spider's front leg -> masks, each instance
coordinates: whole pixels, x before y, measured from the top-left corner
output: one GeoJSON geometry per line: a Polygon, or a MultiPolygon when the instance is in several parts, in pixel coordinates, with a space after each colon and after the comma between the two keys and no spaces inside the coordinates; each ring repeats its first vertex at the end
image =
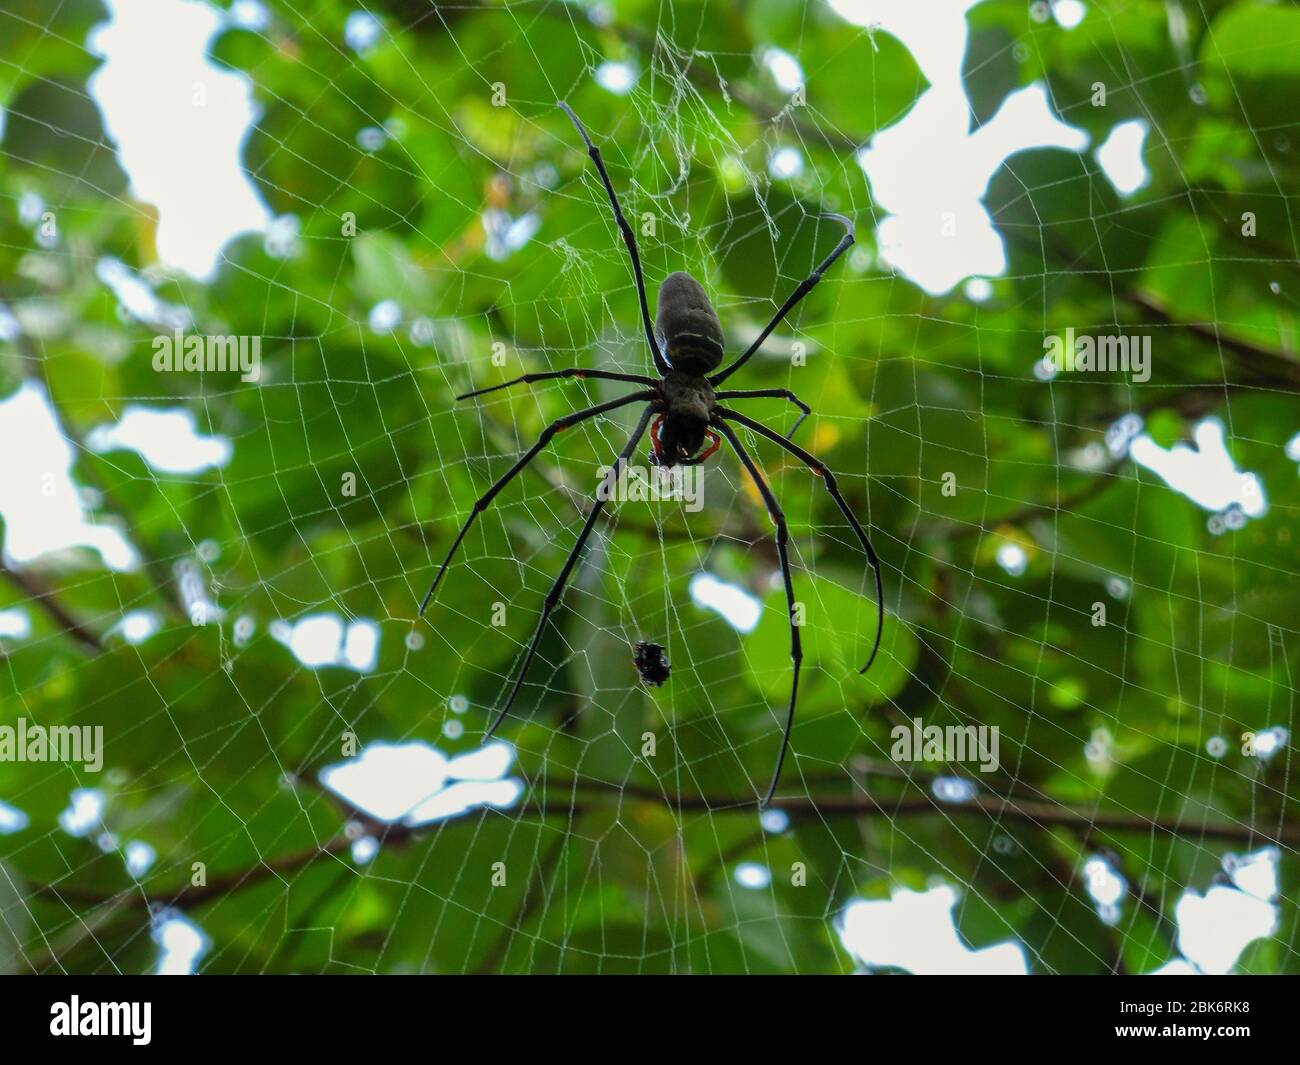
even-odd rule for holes
{"type": "Polygon", "coordinates": [[[716,386],[742,367],[753,355],[782,320],[818,283],[825,272],[855,241],[854,224],[848,217],[834,213],[827,213],[823,218],[843,226],[845,234],[828,256],[817,265],[809,276],[803,280],[777,311],[773,317],[747,349],[731,364],[709,378],[711,383],[716,386]]]}
{"type": "Polygon", "coordinates": [[[461,401],[508,388],[518,384],[529,384],[539,381],[566,378],[589,378],[634,383],[653,386],[657,384],[656,379],[643,375],[583,368],[567,368],[559,371],[528,373],[504,383],[475,390],[457,396],[456,400],[461,401]]]}
{"type": "Polygon", "coordinates": [[[671,369],[659,347],[652,324],[648,307],[643,272],[635,236],[624,215],[599,148],[594,144],[584,126],[574,111],[563,101],[557,101],[557,105],[568,117],[582,139],[604,187],[619,229],[629,254],[646,338],[656,368],[661,375],[665,374],[671,369]]]}

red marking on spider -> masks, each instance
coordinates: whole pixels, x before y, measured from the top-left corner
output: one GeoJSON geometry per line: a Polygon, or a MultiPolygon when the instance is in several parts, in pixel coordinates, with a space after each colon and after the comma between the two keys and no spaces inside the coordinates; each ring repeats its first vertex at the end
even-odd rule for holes
{"type": "MultiPolygon", "coordinates": [[[[656,418],[652,424],[650,432],[652,443],[656,456],[666,465],[668,458],[660,436],[660,430],[666,415],[661,414],[656,418]]],[[[706,439],[710,441],[710,446],[693,459],[688,456],[685,457],[687,464],[696,465],[701,463],[713,455],[721,447],[721,438],[711,430],[705,429],[706,439]]]]}
{"type": "Polygon", "coordinates": [[[659,431],[665,417],[661,413],[653,422],[651,426],[650,433],[652,443],[655,453],[660,459],[664,458],[663,448],[660,439],[659,431]]]}
{"type": "Polygon", "coordinates": [[[720,447],[721,441],[718,435],[710,430],[706,430],[705,436],[713,441],[711,445],[699,455],[696,461],[702,462],[713,455],[720,447]]]}

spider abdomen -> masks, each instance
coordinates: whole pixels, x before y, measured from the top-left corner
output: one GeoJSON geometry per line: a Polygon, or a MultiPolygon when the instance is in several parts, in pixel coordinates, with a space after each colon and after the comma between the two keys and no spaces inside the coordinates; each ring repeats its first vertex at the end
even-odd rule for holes
{"type": "Polygon", "coordinates": [[[669,275],[661,285],[658,296],[655,329],[658,341],[673,369],[690,376],[700,376],[717,368],[722,362],[724,351],[724,338],[718,318],[702,285],[687,273],[678,271],[669,275]]]}

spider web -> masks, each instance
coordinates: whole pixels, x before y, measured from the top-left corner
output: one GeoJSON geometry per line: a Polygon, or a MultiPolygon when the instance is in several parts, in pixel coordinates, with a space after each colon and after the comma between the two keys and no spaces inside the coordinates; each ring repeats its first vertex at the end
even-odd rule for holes
{"type": "MultiPolygon", "coordinates": [[[[1293,426],[1271,422],[1291,391],[1260,338],[1233,346],[1218,335],[1248,318],[1233,294],[1189,326],[1162,301],[1127,298],[1217,274],[1235,256],[1151,221],[1152,198],[1108,196],[1092,150],[1013,156],[981,199],[1007,248],[1006,270],[929,296],[889,258],[887,218],[857,151],[906,118],[924,84],[899,40],[819,8],[807,10],[776,51],[726,48],[696,8],[665,6],[636,26],[619,8],[544,3],[461,9],[399,3],[358,22],[289,2],[238,32],[238,62],[266,112],[244,161],[279,222],[228,247],[207,286],[162,269],[128,272],[202,334],[260,321],[264,377],[257,383],[116,369],[73,386],[78,322],[129,338],[109,367],[146,367],[160,318],[118,310],[82,249],[147,210],[123,190],[84,201],[91,177],[13,156],[69,192],[58,243],[23,248],[26,264],[55,263],[71,319],[41,333],[34,323],[49,299],[35,267],[8,291],[17,377],[47,394],[97,521],[122,529],[140,564],[115,572],[87,553],[6,565],[35,632],[5,642],[8,718],[105,725],[105,776],[74,764],[0,765],[1,798],[28,822],[0,840],[9,897],[2,910],[18,971],[846,971],[855,967],[953,971],[1151,971],[1184,956],[1209,969],[1226,949],[1198,948],[1193,911],[1227,895],[1259,941],[1240,966],[1266,972],[1295,967],[1293,834],[1288,829],[1295,633],[1282,589],[1298,570],[1287,538],[1295,484],[1268,477],[1268,514],[1248,519],[1241,499],[1208,508],[1172,488],[1175,441],[1217,416],[1239,469],[1281,468],[1293,426]],[[687,268],[711,293],[733,350],[741,350],[840,236],[824,210],[853,217],[859,239],[728,388],[790,388],[814,408],[795,440],[827,460],[884,562],[886,628],[879,662],[859,678],[877,617],[867,562],[818,478],[742,429],[788,518],[796,598],[806,612],[800,709],[773,809],[757,811],[780,744],[791,673],[781,577],[766,508],[730,453],[703,467],[701,511],[673,502],[617,500],[598,522],[495,743],[478,743],[517,675],[547,592],[640,408],[626,408],[565,431],[478,518],[423,621],[415,608],[473,501],[558,417],[632,389],[609,381],[545,382],[455,403],[455,395],[529,373],[581,366],[651,374],[629,267],[598,178],[555,100],[572,102],[601,150],[641,245],[650,300],[668,272],[687,268]],[[1035,371],[1045,334],[1109,325],[1198,356],[1143,383],[1035,371]],[[230,439],[233,459],[199,474],[170,474],[91,433],[133,404],[192,410],[201,434],[230,439]],[[999,727],[1001,764],[897,760],[893,729],[912,723],[999,727]],[[860,113],[815,85],[872,54],[860,113]],[[631,661],[639,640],[665,645],[672,679],[648,689],[631,661]],[[1146,275],[1110,234],[1147,232],[1158,262],[1146,275]],[[62,603],[98,646],[78,648],[68,623],[34,603],[62,603]],[[1242,730],[1273,746],[1240,754],[1242,730]],[[792,101],[791,56],[808,94],[792,101]],[[919,948],[920,928],[955,926],[919,948]]],[[[971,10],[966,74],[1070,59],[1043,4],[1012,34],[983,4],[971,10]]],[[[1139,100],[1147,78],[1196,79],[1193,55],[1159,71],[1121,46],[1108,55],[1111,94],[1139,100]]],[[[1222,215],[1204,172],[1172,168],[1156,202],[1189,201],[1198,227],[1222,215]]],[[[1289,227],[1247,270],[1291,279],[1299,261],[1289,227]]],[[[730,403],[784,434],[798,413],[775,399],[730,403]]],[[[1092,123],[1086,92],[1049,103],[1063,123],[1092,123]]],[[[1147,143],[1169,146],[1186,132],[1151,107],[1147,143]]],[[[1277,168],[1267,209],[1286,216],[1289,175],[1277,168]]],[[[38,55],[9,57],[10,68],[43,78],[38,55]]],[[[970,108],[986,124],[1010,90],[970,108]]],[[[1126,14],[1089,4],[1083,26],[1126,14]]]]}

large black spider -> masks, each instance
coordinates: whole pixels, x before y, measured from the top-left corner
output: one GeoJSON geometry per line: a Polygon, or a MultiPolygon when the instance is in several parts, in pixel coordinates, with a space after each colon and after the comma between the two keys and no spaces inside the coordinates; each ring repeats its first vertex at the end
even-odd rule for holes
{"type": "MultiPolygon", "coordinates": [[[[518,384],[569,377],[606,379],[648,385],[647,389],[566,415],[547,426],[533,446],[478,499],[434,578],[419,610],[423,615],[456,552],[473,523],[497,495],[561,430],[636,401],[648,404],[617,461],[627,462],[653,417],[651,462],[665,466],[700,464],[720,447],[720,435],[730,444],[760,492],[776,530],[776,543],[789,610],[793,675],[785,729],[770,786],[760,805],[766,806],[774,794],[788,747],[796,706],[802,653],[787,546],[787,522],[778,502],[750,455],[726,422],[738,423],[778,444],[818,475],[860,542],[875,576],[878,622],[871,652],[860,673],[868,671],[880,647],[884,618],[882,577],[879,561],[867,535],[839,491],[833,474],[822,462],[788,438],[717,402],[722,399],[784,398],[802,411],[789,436],[811,410],[788,389],[715,391],[716,387],[743,366],[784,318],[818,282],[827,268],[854,243],[853,222],[839,214],[823,216],[844,226],[846,233],[834,249],[795,290],[745,351],[734,362],[713,374],[725,357],[720,322],[701,284],[684,272],[669,274],[660,287],[655,323],[651,323],[639,253],[633,232],[624,216],[600,153],[571,107],[558,103],[582,138],[600,176],[630,257],[646,338],[659,378],[611,371],[574,368],[523,375],[508,382],[457,396],[458,402],[518,384]]],[[[607,500],[598,494],[581,531],[545,600],[542,613],[510,693],[484,735],[491,737],[513,705],[538,646],[548,618],[559,602],[580,554],[607,500]]]]}

